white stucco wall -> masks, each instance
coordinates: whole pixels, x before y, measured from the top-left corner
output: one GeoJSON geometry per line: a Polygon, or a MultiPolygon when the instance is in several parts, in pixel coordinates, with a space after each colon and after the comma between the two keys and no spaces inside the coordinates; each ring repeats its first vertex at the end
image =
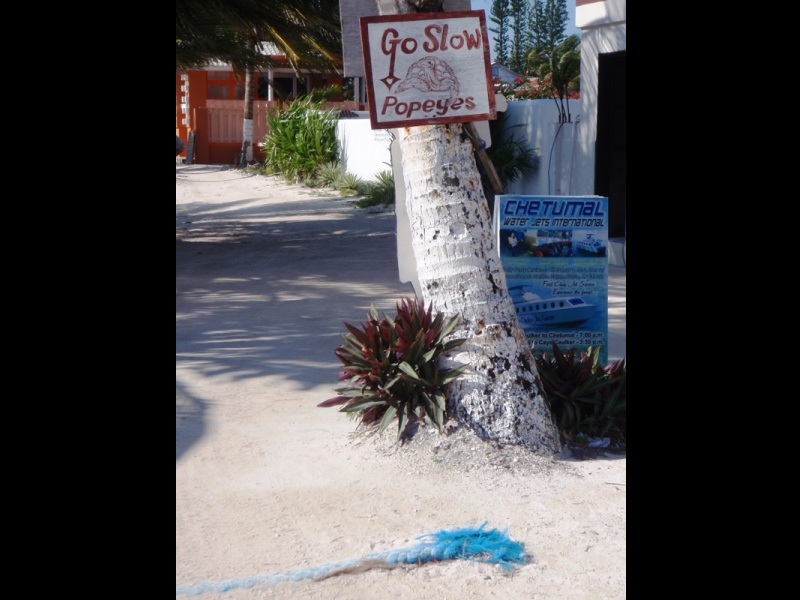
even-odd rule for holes
{"type": "Polygon", "coordinates": [[[364,113],[367,118],[345,119],[339,119],[337,136],[341,146],[344,165],[346,171],[359,176],[366,181],[377,181],[376,174],[382,171],[392,171],[390,150],[391,136],[388,129],[380,129],[372,130],[368,113],[364,113]]]}
{"type": "Polygon", "coordinates": [[[576,147],[575,142],[580,119],[580,101],[570,100],[568,109],[573,122],[558,124],[558,108],[554,100],[527,100],[525,101],[509,101],[507,109],[507,125],[516,136],[523,138],[526,144],[538,154],[540,161],[537,173],[525,176],[509,184],[505,193],[531,195],[578,195],[573,190],[574,167],[576,147]]]}
{"type": "MultiPolygon", "coordinates": [[[[577,147],[576,142],[580,124],[581,101],[570,101],[568,106],[573,122],[560,125],[558,121],[558,110],[554,100],[507,101],[508,125],[517,137],[522,138],[527,145],[536,151],[541,160],[538,173],[520,179],[510,184],[505,192],[511,194],[544,195],[574,195],[593,192],[575,192],[577,147]]],[[[368,118],[342,119],[338,122],[338,138],[342,147],[346,171],[357,175],[366,181],[375,181],[377,172],[391,169],[391,130],[381,129],[372,130],[368,118]]],[[[480,136],[488,136],[488,123],[475,123],[480,136]]],[[[593,175],[588,179],[593,182],[593,175]]]]}
{"type": "Polygon", "coordinates": [[[595,151],[597,128],[598,58],[600,54],[626,50],[626,0],[606,0],[582,5],[576,7],[576,26],[581,29],[581,123],[577,140],[576,158],[573,175],[573,194],[578,195],[592,194],[594,189],[595,151]]]}

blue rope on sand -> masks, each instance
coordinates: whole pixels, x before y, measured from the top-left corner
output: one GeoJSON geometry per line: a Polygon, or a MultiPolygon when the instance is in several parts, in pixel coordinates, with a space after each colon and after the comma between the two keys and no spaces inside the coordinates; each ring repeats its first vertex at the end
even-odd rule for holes
{"type": "Polygon", "coordinates": [[[438,561],[461,559],[498,564],[505,570],[512,570],[527,562],[524,546],[508,537],[506,531],[501,532],[495,529],[485,530],[486,521],[479,527],[467,527],[450,530],[443,530],[419,536],[415,539],[429,539],[409,548],[368,555],[358,559],[287,572],[273,575],[231,579],[218,582],[204,582],[192,585],[176,586],[176,595],[197,595],[207,592],[225,592],[231,590],[291,581],[319,579],[357,569],[384,568],[438,561]]]}

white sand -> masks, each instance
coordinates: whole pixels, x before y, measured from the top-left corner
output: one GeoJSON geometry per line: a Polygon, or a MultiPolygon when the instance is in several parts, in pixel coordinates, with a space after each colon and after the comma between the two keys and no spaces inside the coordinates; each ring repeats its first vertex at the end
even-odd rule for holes
{"type": "Polygon", "coordinates": [[[512,599],[621,599],[626,597],[626,457],[609,455],[589,460],[534,456],[520,448],[497,449],[467,431],[445,438],[422,431],[409,446],[396,448],[391,431],[378,440],[354,438],[355,423],[334,409],[315,406],[333,395],[339,365],[332,353],[343,331],[342,321],[360,322],[371,303],[388,311],[407,286],[396,280],[392,213],[369,214],[328,193],[284,183],[281,179],[214,167],[176,165],[176,586],[217,583],[236,578],[251,584],[255,578],[301,571],[301,581],[260,580],[253,588],[204,593],[198,597],[231,600],[260,598],[342,600],[503,598],[512,599]],[[318,581],[304,576],[320,567],[414,545],[420,535],[444,529],[484,524],[523,543],[530,561],[509,575],[496,565],[454,559],[390,570],[371,568],[318,581]],[[339,251],[363,262],[362,254],[374,255],[369,263],[341,265],[332,255],[339,251]]]}

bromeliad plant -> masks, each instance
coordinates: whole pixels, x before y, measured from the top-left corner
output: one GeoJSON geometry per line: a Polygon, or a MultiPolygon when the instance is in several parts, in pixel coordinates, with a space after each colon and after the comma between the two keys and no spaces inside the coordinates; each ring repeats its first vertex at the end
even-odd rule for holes
{"type": "Polygon", "coordinates": [[[582,434],[593,437],[610,437],[613,442],[624,442],[626,438],[626,365],[624,357],[605,368],[599,365],[599,348],[589,348],[575,360],[575,347],[563,353],[554,341],[552,360],[545,351],[536,357],[536,365],[554,417],[565,440],[569,441],[582,434]]]}
{"type": "Polygon", "coordinates": [[[380,318],[374,307],[370,309],[367,321],[361,324],[361,329],[345,322],[348,333],[343,335],[345,342],[333,351],[345,367],[338,379],[348,383],[336,390],[338,395],[318,404],[322,407],[341,406],[339,410],[359,418],[359,426],[382,432],[396,419],[399,439],[407,427],[419,422],[435,425],[441,432],[447,415],[444,388],[464,371],[468,364],[451,369],[440,368],[438,362],[442,354],[464,343],[465,339],[445,340],[459,322],[458,314],[446,321],[443,313],[432,314],[432,304],[426,308],[422,300],[404,298],[397,303],[397,316],[393,319],[385,315],[380,318]]]}

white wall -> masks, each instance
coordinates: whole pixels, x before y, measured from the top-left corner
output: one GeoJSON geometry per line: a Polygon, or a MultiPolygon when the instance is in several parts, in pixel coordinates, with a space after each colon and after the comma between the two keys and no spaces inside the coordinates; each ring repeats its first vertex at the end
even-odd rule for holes
{"type": "MultiPolygon", "coordinates": [[[[573,122],[561,126],[558,122],[558,110],[554,100],[533,100],[529,101],[512,101],[507,103],[508,126],[515,126],[513,130],[518,137],[522,137],[528,145],[536,151],[541,159],[538,174],[513,182],[505,192],[511,194],[548,195],[575,195],[574,186],[576,151],[576,142],[580,105],[579,101],[570,101],[569,107],[573,122]]],[[[381,129],[372,130],[369,118],[340,119],[338,123],[338,138],[342,147],[346,171],[357,175],[366,181],[377,181],[377,172],[391,170],[391,130],[381,129]]],[[[479,132],[488,132],[488,125],[483,127],[478,123],[479,132]]]]}
{"type": "Polygon", "coordinates": [[[581,112],[583,116],[579,133],[573,182],[575,195],[593,194],[594,188],[595,149],[597,134],[598,58],[600,54],[626,50],[626,0],[605,0],[582,5],[576,7],[576,26],[581,29],[581,112]]]}
{"type": "Polygon", "coordinates": [[[535,150],[539,157],[540,161],[537,173],[523,177],[509,184],[505,193],[531,195],[579,195],[574,189],[577,132],[580,126],[580,102],[575,100],[569,101],[569,112],[573,122],[558,124],[559,112],[555,100],[541,100],[509,101],[507,111],[507,125],[516,136],[523,138],[529,147],[535,150]]]}
{"type": "Polygon", "coordinates": [[[339,119],[338,124],[338,139],[342,148],[343,164],[346,171],[359,176],[366,181],[377,181],[376,174],[382,171],[392,171],[390,150],[391,136],[388,129],[371,130],[371,123],[366,112],[366,118],[348,119],[339,119]]]}

